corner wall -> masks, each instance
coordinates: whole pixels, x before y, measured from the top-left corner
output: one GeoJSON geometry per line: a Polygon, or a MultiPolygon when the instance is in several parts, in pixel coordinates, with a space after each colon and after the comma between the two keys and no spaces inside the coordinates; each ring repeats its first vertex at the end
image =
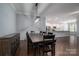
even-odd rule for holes
{"type": "Polygon", "coordinates": [[[15,11],[12,7],[11,4],[5,3],[0,3],[0,36],[8,35],[9,34],[17,32],[16,31],[16,16],[15,11]]]}

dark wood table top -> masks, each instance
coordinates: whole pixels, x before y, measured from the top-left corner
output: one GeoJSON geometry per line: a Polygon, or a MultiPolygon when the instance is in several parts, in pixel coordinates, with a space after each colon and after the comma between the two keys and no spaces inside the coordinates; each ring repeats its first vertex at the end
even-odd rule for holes
{"type": "Polygon", "coordinates": [[[45,41],[49,42],[47,41],[52,41],[52,39],[49,39],[43,40],[43,35],[41,34],[29,34],[30,37],[33,43],[36,43],[45,41]]]}

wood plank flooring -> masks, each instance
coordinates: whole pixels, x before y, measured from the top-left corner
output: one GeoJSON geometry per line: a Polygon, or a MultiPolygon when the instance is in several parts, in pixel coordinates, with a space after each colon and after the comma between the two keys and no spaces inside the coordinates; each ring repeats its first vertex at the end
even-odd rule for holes
{"type": "MultiPolygon", "coordinates": [[[[75,56],[79,55],[79,51],[78,44],[76,46],[75,43],[79,42],[77,41],[78,42],[73,41],[75,42],[69,42],[71,41],[75,38],[70,38],[69,36],[67,37],[62,37],[56,38],[56,46],[54,47],[56,47],[55,51],[55,55],[58,56],[73,56],[77,55],[75,56]],[[71,39],[71,40],[70,41],[70,39],[71,39]]],[[[27,41],[25,40],[21,40],[20,42],[20,46],[17,51],[16,54],[16,56],[27,56],[27,41]]],[[[30,51],[30,57],[31,55],[32,57],[31,53],[34,51],[30,51]]],[[[49,54],[50,56],[50,53],[49,54]]]]}
{"type": "Polygon", "coordinates": [[[20,40],[20,47],[17,49],[16,56],[27,56],[27,45],[26,40],[20,40]]]}

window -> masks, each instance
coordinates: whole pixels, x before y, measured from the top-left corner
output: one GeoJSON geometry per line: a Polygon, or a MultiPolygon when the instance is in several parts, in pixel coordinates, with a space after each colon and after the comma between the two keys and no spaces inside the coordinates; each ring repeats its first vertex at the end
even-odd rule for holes
{"type": "Polygon", "coordinates": [[[69,26],[69,31],[72,32],[76,32],[77,31],[77,27],[76,23],[70,23],[69,26]]]}

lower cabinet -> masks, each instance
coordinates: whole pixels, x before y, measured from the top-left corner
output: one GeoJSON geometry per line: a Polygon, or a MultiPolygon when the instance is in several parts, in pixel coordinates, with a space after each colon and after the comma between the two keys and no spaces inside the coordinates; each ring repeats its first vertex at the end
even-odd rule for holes
{"type": "Polygon", "coordinates": [[[16,53],[17,48],[19,47],[20,41],[20,34],[18,33],[14,33],[16,34],[12,34],[2,37],[0,37],[0,56],[14,56],[16,53]]]}

